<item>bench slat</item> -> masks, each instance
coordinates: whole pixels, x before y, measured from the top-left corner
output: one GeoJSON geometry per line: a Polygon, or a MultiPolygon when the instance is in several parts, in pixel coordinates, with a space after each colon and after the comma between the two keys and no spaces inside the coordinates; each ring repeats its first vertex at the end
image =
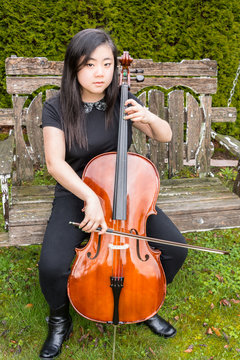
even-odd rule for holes
{"type": "Polygon", "coordinates": [[[11,173],[12,171],[13,155],[14,137],[13,132],[8,138],[3,141],[0,141],[0,152],[1,156],[0,161],[0,175],[12,174],[11,173]]]}
{"type": "MultiPolygon", "coordinates": [[[[192,178],[194,179],[171,179],[169,183],[162,180],[160,192],[157,202],[158,206],[170,217],[182,232],[218,229],[216,228],[240,227],[240,198],[233,194],[224,187],[219,179],[212,178],[206,179],[192,178]],[[211,192],[207,191],[210,187],[211,192]],[[181,196],[186,197],[184,200],[181,196]]],[[[51,211],[54,186],[14,186],[12,190],[15,200],[10,212],[9,233],[10,244],[20,244],[41,243],[48,219],[51,211]],[[36,202],[32,203],[35,198],[36,202]],[[38,201],[42,198],[42,202],[38,201]]]]}
{"type": "MultiPolygon", "coordinates": [[[[164,63],[159,62],[155,62],[151,59],[134,59],[131,68],[140,68],[144,69],[144,74],[147,75],[170,76],[217,76],[217,61],[205,59],[203,60],[183,60],[179,63],[168,62],[164,63]]],[[[5,64],[7,75],[62,75],[63,69],[63,61],[48,61],[48,59],[44,57],[27,58],[21,57],[11,57],[6,59],[5,64]]]]}
{"type": "MultiPolygon", "coordinates": [[[[145,87],[152,86],[159,86],[169,90],[171,87],[182,86],[187,87],[191,89],[198,94],[205,93],[211,94],[215,94],[217,90],[217,78],[181,78],[175,77],[171,78],[157,77],[145,77],[144,82],[137,83],[133,83],[131,87],[131,92],[135,93],[139,91],[145,87]]],[[[26,77],[6,77],[7,91],[10,94],[30,94],[40,88],[47,85],[58,86],[60,87],[61,83],[61,76],[26,77]]]]}

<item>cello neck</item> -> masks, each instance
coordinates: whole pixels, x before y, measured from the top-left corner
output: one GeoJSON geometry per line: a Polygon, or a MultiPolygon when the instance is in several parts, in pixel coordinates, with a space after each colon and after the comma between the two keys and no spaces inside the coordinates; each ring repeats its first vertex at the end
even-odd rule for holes
{"type": "Polygon", "coordinates": [[[130,74],[129,67],[133,59],[130,57],[128,52],[124,52],[120,60],[122,67],[120,77],[121,94],[119,122],[118,143],[116,160],[115,179],[114,188],[113,211],[113,220],[126,220],[127,214],[126,215],[127,203],[127,161],[128,139],[128,121],[124,120],[125,112],[125,103],[128,98],[128,91],[130,87],[130,74]],[[127,83],[124,83],[123,81],[125,77],[125,72],[127,72],[127,83]]]}

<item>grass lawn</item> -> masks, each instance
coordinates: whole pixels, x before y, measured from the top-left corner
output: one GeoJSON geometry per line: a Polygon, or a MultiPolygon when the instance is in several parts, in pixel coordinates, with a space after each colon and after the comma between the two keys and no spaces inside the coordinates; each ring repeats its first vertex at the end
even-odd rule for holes
{"type": "MultiPolygon", "coordinates": [[[[190,250],[188,257],[183,267],[176,277],[173,283],[168,286],[167,296],[159,314],[170,321],[177,329],[176,337],[166,340],[155,335],[145,326],[131,325],[122,325],[117,328],[116,360],[150,359],[173,360],[189,359],[194,360],[225,360],[240,359],[240,229],[235,229],[185,234],[189,243],[204,246],[230,250],[230,255],[220,255],[190,250]]],[[[40,348],[45,338],[47,329],[45,319],[48,314],[48,310],[40,290],[38,279],[38,262],[40,250],[40,246],[35,245],[26,247],[12,247],[0,249],[0,359],[11,359],[32,360],[37,359],[40,348]]],[[[62,353],[59,359],[79,359],[105,360],[112,358],[113,333],[113,326],[91,322],[81,317],[71,309],[74,323],[74,333],[68,342],[64,343],[62,353]]]]}

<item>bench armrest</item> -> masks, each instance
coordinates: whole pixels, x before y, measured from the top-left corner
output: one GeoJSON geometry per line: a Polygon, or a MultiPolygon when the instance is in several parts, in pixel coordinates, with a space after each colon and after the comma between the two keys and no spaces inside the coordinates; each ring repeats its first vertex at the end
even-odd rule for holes
{"type": "Polygon", "coordinates": [[[13,131],[6,140],[0,142],[0,155],[1,153],[0,162],[0,181],[2,197],[3,213],[5,224],[5,229],[8,230],[9,218],[9,194],[8,179],[11,178],[12,168],[13,158],[14,142],[14,138],[13,131]]]}
{"type": "Polygon", "coordinates": [[[235,180],[233,188],[233,192],[237,194],[240,198],[240,141],[231,136],[219,134],[212,130],[211,131],[211,137],[216,140],[230,152],[235,156],[237,156],[239,160],[238,162],[237,171],[238,171],[237,176],[235,180]]]}

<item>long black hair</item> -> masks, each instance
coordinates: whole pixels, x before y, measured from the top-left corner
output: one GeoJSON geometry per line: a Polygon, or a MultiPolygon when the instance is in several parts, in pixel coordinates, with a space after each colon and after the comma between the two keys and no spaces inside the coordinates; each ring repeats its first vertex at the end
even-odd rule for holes
{"type": "Polygon", "coordinates": [[[86,29],[77,33],[71,40],[66,50],[60,94],[61,111],[64,131],[67,144],[70,149],[75,141],[81,148],[87,148],[88,144],[86,130],[85,116],[83,104],[81,97],[81,87],[78,81],[77,76],[79,69],[87,63],[93,51],[99,46],[104,44],[108,44],[112,51],[114,59],[114,69],[112,82],[105,91],[105,99],[107,107],[106,112],[106,127],[111,124],[114,106],[118,92],[117,48],[110,36],[104,31],[100,29],[86,29]]]}

